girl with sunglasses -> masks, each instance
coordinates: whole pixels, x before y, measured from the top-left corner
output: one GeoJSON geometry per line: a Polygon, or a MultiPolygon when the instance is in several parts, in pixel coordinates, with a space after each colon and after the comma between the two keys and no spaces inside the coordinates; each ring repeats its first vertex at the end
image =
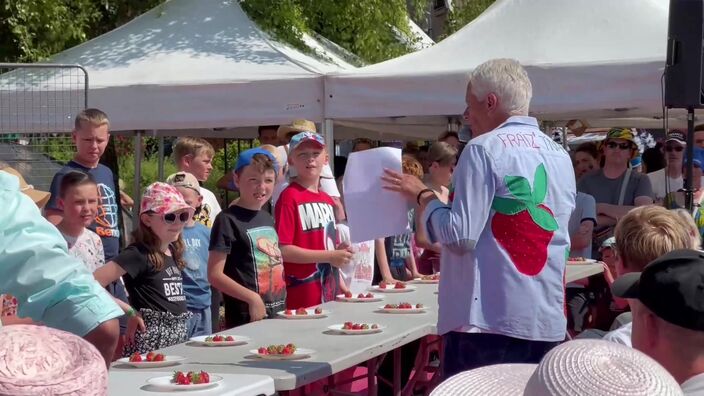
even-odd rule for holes
{"type": "Polygon", "coordinates": [[[174,187],[164,183],[156,182],[147,187],[141,201],[139,224],[133,235],[133,243],[111,261],[94,272],[95,278],[104,286],[123,276],[133,310],[127,316],[140,316],[143,320],[146,330],[137,332],[134,326],[129,326],[127,330],[127,340],[123,353],[125,357],[137,352],[145,353],[180,343],[187,340],[187,322],[191,314],[187,311],[186,298],[183,289],[181,272],[186,265],[183,258],[185,247],[181,234],[185,225],[194,215],[194,209],[186,203],[180,192],[174,187]]]}

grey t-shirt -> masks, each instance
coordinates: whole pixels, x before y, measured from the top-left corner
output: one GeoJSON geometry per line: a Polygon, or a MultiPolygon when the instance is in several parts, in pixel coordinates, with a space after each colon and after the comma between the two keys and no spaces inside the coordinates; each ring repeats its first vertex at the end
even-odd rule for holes
{"type": "MultiPolygon", "coordinates": [[[[596,210],[594,198],[590,195],[580,192],[576,193],[575,208],[569,220],[568,227],[569,234],[572,235],[578,231],[581,223],[585,221],[592,221],[596,226],[596,210]]],[[[578,257],[591,258],[592,252],[591,246],[587,246],[581,250],[570,251],[570,257],[578,257]]]]}
{"type": "MultiPolygon", "coordinates": [[[[593,197],[596,203],[603,203],[617,205],[621,189],[621,184],[626,173],[615,179],[611,179],[606,177],[601,169],[584,176],[577,184],[577,190],[593,197]]],[[[633,206],[636,197],[646,196],[653,198],[653,193],[650,181],[647,175],[638,172],[632,171],[629,182],[628,182],[622,204],[624,206],[633,206]]]]}

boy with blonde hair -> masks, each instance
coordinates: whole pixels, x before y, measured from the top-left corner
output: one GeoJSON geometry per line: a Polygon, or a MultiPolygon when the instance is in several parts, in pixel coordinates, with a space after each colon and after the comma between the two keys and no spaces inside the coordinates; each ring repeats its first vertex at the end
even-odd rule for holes
{"type": "MultiPolygon", "coordinates": [[[[678,249],[697,249],[690,235],[688,226],[684,220],[675,213],[659,206],[650,205],[633,209],[620,220],[615,229],[616,251],[618,258],[616,267],[617,277],[634,272],[641,272],[647,264],[665,254],[678,249]]],[[[606,334],[604,340],[615,342],[631,346],[631,340],[632,322],[606,334]]]]}
{"type": "Polygon", "coordinates": [[[207,181],[213,168],[212,161],[215,151],[212,145],[204,139],[193,137],[181,137],[176,140],[173,149],[173,157],[177,167],[180,172],[186,172],[194,175],[201,185],[200,188],[200,193],[203,198],[202,208],[196,220],[208,227],[212,227],[214,219],[221,210],[220,205],[214,193],[202,186],[203,182],[207,181]]]}

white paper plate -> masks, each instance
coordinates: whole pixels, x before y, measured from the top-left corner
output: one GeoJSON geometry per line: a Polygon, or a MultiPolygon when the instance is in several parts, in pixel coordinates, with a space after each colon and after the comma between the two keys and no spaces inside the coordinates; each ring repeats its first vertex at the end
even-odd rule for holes
{"type": "Polygon", "coordinates": [[[349,298],[344,296],[343,294],[336,296],[337,301],[348,302],[362,303],[375,302],[382,301],[385,297],[381,295],[376,295],[372,298],[358,298],[355,296],[349,298]]]}
{"type": "MultiPolygon", "coordinates": [[[[148,368],[165,367],[175,365],[187,359],[185,357],[179,356],[166,355],[164,361],[150,362],[145,361],[137,362],[130,362],[128,357],[122,358],[117,360],[117,362],[129,365],[138,368],[148,368]]],[[[144,359],[147,354],[142,354],[144,359]]]]}
{"type": "Polygon", "coordinates": [[[416,278],[409,282],[412,282],[410,283],[425,284],[435,284],[439,283],[439,279],[434,280],[430,280],[430,279],[425,280],[421,278],[416,278]]]}
{"type": "Polygon", "coordinates": [[[386,327],[382,325],[378,325],[377,329],[355,330],[347,330],[343,329],[344,324],[336,324],[334,325],[328,326],[328,329],[337,332],[348,335],[354,335],[373,334],[378,333],[383,331],[386,327]]]}
{"type": "Polygon", "coordinates": [[[379,312],[394,314],[412,314],[425,313],[427,309],[427,307],[419,308],[415,308],[415,304],[413,308],[398,309],[400,308],[386,308],[383,306],[379,307],[379,312]]]}
{"type": "Polygon", "coordinates": [[[224,380],[222,377],[214,374],[210,374],[210,383],[201,384],[179,385],[172,382],[173,376],[168,376],[154,377],[147,380],[148,384],[163,390],[189,391],[202,389],[214,387],[224,380]]]}
{"type": "Polygon", "coordinates": [[[295,313],[292,315],[285,315],[285,311],[281,311],[276,314],[282,318],[295,320],[298,319],[316,319],[325,317],[332,312],[329,310],[323,310],[321,314],[315,314],[315,309],[307,309],[307,315],[296,315],[295,310],[291,310],[295,313]]]}
{"type": "Polygon", "coordinates": [[[311,349],[301,348],[297,348],[294,354],[288,355],[278,355],[266,354],[268,355],[259,354],[257,349],[250,350],[249,352],[253,355],[261,359],[268,360],[297,360],[309,358],[311,356],[316,352],[311,349]]]}
{"type": "Polygon", "coordinates": [[[403,289],[395,289],[394,286],[387,286],[387,288],[383,289],[381,288],[377,285],[372,287],[371,290],[375,292],[388,293],[399,293],[410,292],[415,290],[417,289],[413,286],[408,284],[405,285],[407,286],[403,289]]]}
{"type": "Polygon", "coordinates": [[[206,342],[205,338],[211,336],[204,336],[193,337],[189,340],[205,346],[221,347],[226,346],[235,346],[242,345],[246,344],[252,340],[248,337],[231,334],[226,334],[222,336],[231,336],[235,338],[235,341],[206,342]]]}
{"type": "Polygon", "coordinates": [[[597,263],[597,260],[591,259],[585,259],[577,261],[567,260],[567,264],[573,265],[577,265],[592,264],[597,263]]]}

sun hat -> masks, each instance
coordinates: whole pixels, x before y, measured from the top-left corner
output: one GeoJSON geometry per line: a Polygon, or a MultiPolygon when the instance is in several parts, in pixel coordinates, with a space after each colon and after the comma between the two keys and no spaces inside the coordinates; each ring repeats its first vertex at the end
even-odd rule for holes
{"type": "Polygon", "coordinates": [[[304,119],[294,119],[291,124],[278,126],[277,135],[280,139],[285,139],[288,134],[292,133],[307,132],[311,132],[316,133],[317,131],[315,124],[311,121],[304,119]]]}
{"type": "Polygon", "coordinates": [[[51,193],[35,189],[33,185],[27,183],[22,174],[15,169],[8,166],[9,167],[0,168],[0,170],[15,176],[19,179],[20,191],[32,199],[39,208],[43,208],[48,202],[51,196],[51,193]]]}
{"type": "Polygon", "coordinates": [[[147,212],[153,212],[161,215],[175,212],[180,210],[187,209],[193,212],[194,210],[191,206],[187,204],[179,191],[174,187],[168,184],[160,182],[155,182],[147,187],[142,197],[140,209],[140,214],[147,212]]]}
{"type": "Polygon", "coordinates": [[[195,191],[200,195],[200,185],[196,177],[190,173],[181,171],[173,174],[167,177],[166,183],[175,187],[180,187],[187,188],[191,189],[195,191]]]}
{"type": "Polygon", "coordinates": [[[701,292],[704,288],[704,252],[696,250],[684,249],[679,249],[670,252],[649,263],[642,272],[628,273],[616,279],[612,286],[612,293],[621,298],[637,299],[651,311],[660,318],[675,325],[689,330],[704,331],[704,306],[701,299],[701,292]]]}
{"type": "Polygon", "coordinates": [[[504,364],[484,367],[457,374],[441,384],[432,392],[430,396],[446,396],[455,395],[478,396],[492,395],[509,396],[517,395],[530,396],[594,396],[599,395],[622,396],[660,396],[683,395],[677,382],[666,370],[650,357],[630,347],[602,340],[585,339],[569,341],[554,348],[544,356],[539,365],[521,364],[504,364]]]}
{"type": "Polygon", "coordinates": [[[253,160],[255,155],[263,155],[270,159],[274,166],[274,170],[276,174],[278,171],[278,163],[276,157],[269,151],[259,147],[254,148],[250,149],[244,151],[239,154],[238,159],[234,168],[233,171],[236,172],[240,171],[243,168],[251,164],[253,160]]]}
{"type": "Polygon", "coordinates": [[[20,396],[39,395],[77,396],[107,395],[108,374],[104,359],[93,345],[76,335],[49,327],[32,325],[14,325],[0,327],[0,394],[20,396]]]}

